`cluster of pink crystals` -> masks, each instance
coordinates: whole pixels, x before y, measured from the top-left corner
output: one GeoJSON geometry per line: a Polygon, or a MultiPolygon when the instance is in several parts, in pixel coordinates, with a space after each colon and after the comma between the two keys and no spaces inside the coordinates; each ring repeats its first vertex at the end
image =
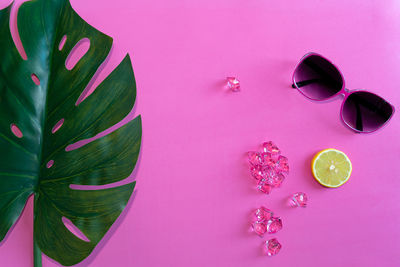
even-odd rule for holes
{"type": "MultiPolygon", "coordinates": [[[[254,217],[252,227],[254,232],[261,237],[263,237],[265,233],[272,234],[276,233],[282,229],[282,221],[280,217],[275,217],[272,211],[262,206],[260,208],[256,209],[254,213],[254,217]]],[[[267,241],[266,242],[264,247],[266,255],[271,256],[275,255],[281,250],[281,244],[274,238],[267,241]]]]}
{"type": "Polygon", "coordinates": [[[273,188],[279,187],[285,179],[285,174],[289,174],[289,168],[288,159],[284,156],[282,156],[279,148],[273,143],[273,142],[269,141],[262,144],[262,151],[258,152],[254,151],[248,152],[248,158],[250,165],[250,171],[252,176],[256,179],[257,183],[257,189],[264,193],[269,194],[273,188]]]}
{"type": "Polygon", "coordinates": [[[254,213],[254,220],[252,226],[254,232],[261,237],[263,237],[265,233],[272,234],[277,232],[281,230],[282,228],[282,223],[281,218],[272,216],[274,215],[272,211],[264,207],[259,207],[254,213]]]}

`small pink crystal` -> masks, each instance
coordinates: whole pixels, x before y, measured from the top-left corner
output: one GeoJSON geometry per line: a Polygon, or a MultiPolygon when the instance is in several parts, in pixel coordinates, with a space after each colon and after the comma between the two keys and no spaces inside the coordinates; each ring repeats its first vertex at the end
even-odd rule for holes
{"type": "Polygon", "coordinates": [[[279,154],[280,154],[280,149],[271,141],[267,141],[269,142],[265,142],[262,144],[263,150],[264,152],[268,152],[274,155],[279,154]]]}
{"type": "Polygon", "coordinates": [[[265,181],[261,180],[258,182],[257,189],[261,192],[267,194],[269,194],[271,191],[271,185],[267,184],[265,181]]]}
{"type": "Polygon", "coordinates": [[[265,249],[266,253],[268,256],[272,256],[278,254],[282,246],[275,237],[265,242],[265,249]]]}
{"type": "Polygon", "coordinates": [[[285,176],[281,173],[277,173],[273,178],[273,187],[280,187],[285,178],[285,176]]]}
{"type": "Polygon", "coordinates": [[[275,167],[277,160],[273,157],[271,153],[267,152],[263,152],[261,155],[263,165],[271,167],[275,167]]]}
{"type": "Polygon", "coordinates": [[[294,194],[293,195],[291,198],[291,203],[293,206],[300,207],[306,207],[307,205],[308,198],[306,194],[302,192],[298,192],[294,194]]]}
{"type": "Polygon", "coordinates": [[[278,158],[276,169],[280,172],[288,173],[289,171],[289,169],[288,158],[287,158],[283,156],[279,156],[278,158]]]}
{"type": "Polygon", "coordinates": [[[270,210],[262,206],[260,208],[256,209],[254,213],[256,221],[258,222],[262,222],[269,221],[273,216],[273,212],[270,210]]]}
{"type": "Polygon", "coordinates": [[[282,228],[282,222],[280,218],[278,217],[272,217],[267,223],[267,232],[271,234],[275,233],[281,230],[282,228]]]}
{"type": "Polygon", "coordinates": [[[264,179],[264,174],[263,167],[259,165],[255,166],[253,166],[250,168],[250,172],[253,177],[257,180],[261,180],[264,179]]]}
{"type": "Polygon", "coordinates": [[[273,186],[274,184],[274,178],[276,174],[275,170],[267,166],[266,166],[264,167],[263,168],[263,177],[265,182],[269,185],[273,186]]]}
{"type": "Polygon", "coordinates": [[[264,160],[263,159],[262,155],[260,153],[252,151],[251,151],[249,152],[248,153],[248,159],[250,164],[253,165],[262,165],[264,160]]]}
{"type": "Polygon", "coordinates": [[[264,223],[262,222],[255,222],[252,224],[252,228],[255,233],[261,237],[263,237],[263,236],[266,232],[266,227],[264,223]]]}
{"type": "Polygon", "coordinates": [[[227,77],[227,87],[234,92],[236,92],[240,91],[240,84],[239,80],[238,80],[234,77],[227,77]]]}

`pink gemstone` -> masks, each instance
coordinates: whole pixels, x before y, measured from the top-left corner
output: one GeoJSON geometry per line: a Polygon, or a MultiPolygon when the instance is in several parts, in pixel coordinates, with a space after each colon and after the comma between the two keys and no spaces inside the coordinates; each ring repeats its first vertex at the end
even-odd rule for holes
{"type": "Polygon", "coordinates": [[[262,180],[264,178],[264,174],[262,166],[258,165],[254,166],[253,165],[250,169],[250,172],[253,177],[257,180],[262,180]]]}
{"type": "Polygon", "coordinates": [[[262,154],[261,152],[261,157],[263,161],[263,165],[271,167],[275,167],[277,160],[273,157],[271,153],[267,152],[263,152],[262,154]]]}
{"type": "Polygon", "coordinates": [[[265,183],[272,186],[274,185],[274,181],[276,174],[275,170],[272,168],[266,166],[266,167],[263,168],[263,175],[265,183]]]}
{"type": "Polygon", "coordinates": [[[270,220],[273,216],[273,212],[270,210],[262,206],[261,207],[255,210],[254,215],[255,213],[255,218],[257,222],[264,222],[270,220]]]}
{"type": "Polygon", "coordinates": [[[260,180],[257,186],[257,189],[263,193],[268,194],[271,192],[271,185],[267,184],[265,181],[261,180],[260,180]]]}
{"type": "Polygon", "coordinates": [[[255,165],[262,165],[263,163],[263,159],[260,153],[252,151],[248,152],[248,159],[250,164],[255,165]]]}
{"type": "Polygon", "coordinates": [[[266,253],[268,256],[272,256],[278,254],[282,246],[275,237],[265,242],[265,249],[266,253]]]}
{"type": "Polygon", "coordinates": [[[267,223],[267,232],[271,234],[275,233],[281,230],[282,228],[282,222],[280,218],[278,217],[272,217],[267,223]]]}
{"type": "Polygon", "coordinates": [[[268,152],[274,155],[276,154],[280,154],[280,150],[279,149],[272,141],[267,141],[269,142],[265,142],[262,144],[263,150],[264,152],[268,152]]]}
{"type": "Polygon", "coordinates": [[[266,232],[266,227],[264,223],[262,222],[255,222],[252,224],[252,228],[255,233],[261,237],[263,237],[263,236],[266,232]]]}
{"type": "Polygon", "coordinates": [[[289,171],[289,167],[288,160],[287,158],[283,156],[279,156],[278,159],[277,163],[277,167],[276,167],[278,171],[288,173],[289,171]]]}
{"type": "Polygon", "coordinates": [[[233,91],[233,92],[237,92],[240,91],[240,84],[239,80],[238,80],[234,77],[227,77],[227,87],[233,91]]]}
{"type": "Polygon", "coordinates": [[[280,187],[285,178],[285,176],[281,173],[277,173],[273,178],[273,187],[280,187]]]}
{"type": "Polygon", "coordinates": [[[308,198],[306,194],[302,192],[298,192],[294,194],[293,195],[291,199],[292,205],[298,207],[306,207],[307,205],[308,198]]]}

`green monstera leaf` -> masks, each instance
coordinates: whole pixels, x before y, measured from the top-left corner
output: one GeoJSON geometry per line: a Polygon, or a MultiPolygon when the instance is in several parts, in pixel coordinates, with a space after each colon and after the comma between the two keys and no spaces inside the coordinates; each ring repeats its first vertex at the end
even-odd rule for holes
{"type": "MultiPolygon", "coordinates": [[[[89,255],[124,209],[134,189],[135,182],[117,186],[85,188],[89,185],[107,185],[123,180],[130,175],[137,161],[141,142],[141,120],[140,116],[109,134],[74,150],[66,150],[67,146],[81,140],[90,138],[121,121],[133,108],[136,95],[136,87],[131,62],[128,55],[110,75],[98,86],[94,92],[78,105],[77,100],[109,53],[112,43],[112,39],[93,28],[75,13],[68,0],[35,0],[24,3],[20,8],[18,15],[18,27],[21,40],[27,56],[26,60],[21,57],[12,39],[9,26],[11,6],[0,11],[0,217],[0,239],[2,240],[21,214],[28,197],[34,193],[34,242],[36,254],[40,256],[40,251],[64,265],[71,266],[81,261],[89,255]],[[66,69],[66,60],[77,43],[84,38],[90,39],[90,48],[72,69],[66,69]],[[89,239],[80,238],[69,230],[64,223],[66,218],[89,239]]],[[[35,257],[35,266],[41,266],[41,257],[35,257]]]]}

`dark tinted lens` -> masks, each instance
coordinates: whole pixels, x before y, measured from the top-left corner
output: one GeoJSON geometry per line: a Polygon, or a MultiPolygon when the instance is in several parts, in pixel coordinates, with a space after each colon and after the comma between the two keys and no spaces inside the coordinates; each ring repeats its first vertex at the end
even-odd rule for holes
{"type": "Polygon", "coordinates": [[[382,126],[388,121],[391,116],[393,112],[393,108],[390,104],[380,97],[374,94],[367,92],[354,92],[347,98],[343,106],[343,118],[346,123],[355,129],[365,132],[371,132],[378,129],[382,126]]]}
{"type": "Polygon", "coordinates": [[[297,68],[294,75],[294,81],[296,86],[306,95],[311,98],[315,100],[323,100],[328,98],[336,94],[342,89],[343,85],[343,81],[341,75],[337,69],[328,61],[321,57],[316,55],[312,55],[303,60],[297,68]]]}

